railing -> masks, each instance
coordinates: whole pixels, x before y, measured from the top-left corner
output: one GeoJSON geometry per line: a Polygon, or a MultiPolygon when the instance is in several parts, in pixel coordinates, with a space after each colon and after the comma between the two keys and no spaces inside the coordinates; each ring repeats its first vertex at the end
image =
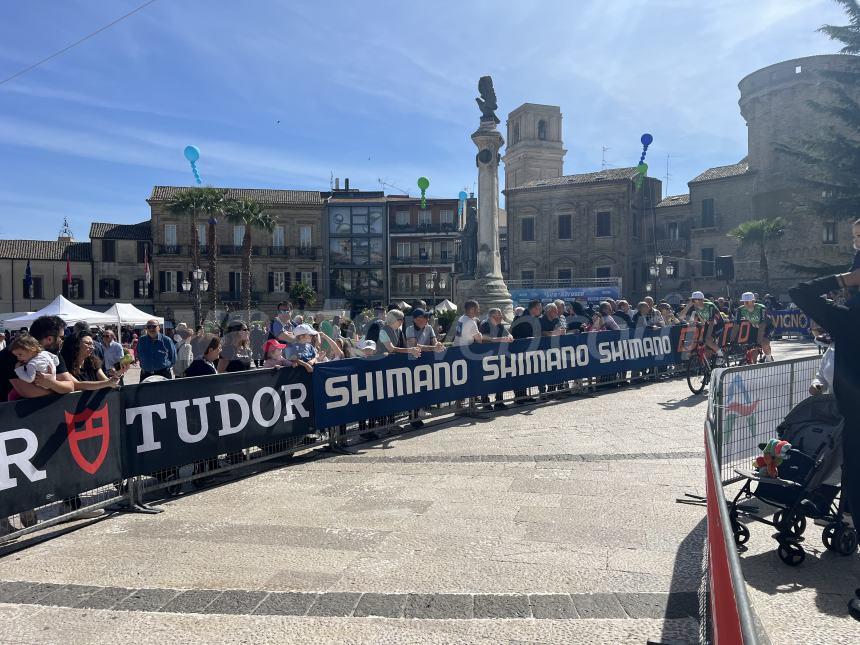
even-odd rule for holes
{"type": "Polygon", "coordinates": [[[406,256],[404,257],[398,256],[392,258],[392,264],[399,265],[433,265],[452,264],[454,261],[453,257],[445,259],[446,258],[427,256],[406,256]]]}
{"type": "Polygon", "coordinates": [[[607,278],[577,278],[569,280],[547,279],[521,280],[510,280],[506,281],[507,288],[559,288],[617,286],[621,286],[621,278],[617,277],[609,277],[607,278]]]}
{"type": "MultiPolygon", "coordinates": [[[[657,239],[656,247],[660,253],[685,253],[689,252],[690,246],[690,239],[657,239]]],[[[655,243],[651,239],[648,244],[652,245],[655,243]]]]}
{"type": "MultiPolygon", "coordinates": [[[[223,256],[231,256],[242,255],[244,247],[241,245],[219,245],[219,254],[223,256]]],[[[257,246],[251,246],[251,252],[253,256],[259,256],[261,253],[261,247],[257,246]]]]}
{"type": "Polygon", "coordinates": [[[289,256],[289,247],[283,246],[269,246],[268,249],[268,255],[271,256],[283,257],[285,258],[289,256]]]}
{"type": "Polygon", "coordinates": [[[158,245],[158,253],[161,255],[181,255],[183,247],[180,245],[158,245]]]}
{"type": "MultiPolygon", "coordinates": [[[[236,292],[230,291],[221,291],[219,294],[219,300],[224,303],[241,303],[243,296],[243,291],[236,292]]],[[[259,302],[263,294],[262,292],[256,291],[251,291],[251,302],[259,302]]]]}
{"type": "Polygon", "coordinates": [[[410,224],[404,225],[392,224],[389,231],[393,234],[427,234],[439,233],[452,234],[457,232],[454,224],[410,224]]]}
{"type": "Polygon", "coordinates": [[[293,247],[293,253],[295,257],[299,258],[312,259],[316,259],[320,255],[321,247],[305,246],[299,246],[297,247],[293,247]]]}

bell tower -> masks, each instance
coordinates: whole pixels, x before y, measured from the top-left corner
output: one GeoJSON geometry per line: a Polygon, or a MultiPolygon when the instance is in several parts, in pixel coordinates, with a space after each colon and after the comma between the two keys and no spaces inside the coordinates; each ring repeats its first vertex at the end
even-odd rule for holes
{"type": "Polygon", "coordinates": [[[566,151],[563,147],[562,136],[562,116],[559,106],[525,103],[509,113],[507,121],[507,147],[503,160],[505,164],[505,189],[515,188],[531,181],[559,177],[563,175],[563,161],[566,151]]]}

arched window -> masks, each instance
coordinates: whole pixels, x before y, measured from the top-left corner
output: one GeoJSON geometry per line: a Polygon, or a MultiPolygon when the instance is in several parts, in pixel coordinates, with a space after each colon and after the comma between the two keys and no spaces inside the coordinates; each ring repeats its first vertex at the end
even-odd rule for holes
{"type": "Polygon", "coordinates": [[[547,140],[547,132],[546,121],[542,119],[538,123],[538,140],[547,140]]]}
{"type": "Polygon", "coordinates": [[[511,144],[517,144],[520,139],[520,128],[518,120],[513,126],[511,138],[512,139],[511,144]]]}

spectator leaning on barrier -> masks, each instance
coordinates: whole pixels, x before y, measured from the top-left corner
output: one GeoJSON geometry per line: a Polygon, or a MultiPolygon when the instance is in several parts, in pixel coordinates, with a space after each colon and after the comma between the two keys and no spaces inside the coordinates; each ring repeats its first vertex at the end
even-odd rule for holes
{"type": "Polygon", "coordinates": [[[33,383],[27,383],[18,378],[14,371],[18,361],[8,347],[0,353],[0,400],[6,400],[11,396],[18,398],[35,398],[48,395],[52,393],[61,394],[74,392],[74,378],[69,374],[65,363],[60,355],[60,351],[63,341],[64,322],[58,316],[42,316],[34,321],[30,328],[30,335],[36,339],[44,350],[52,353],[59,359],[54,376],[37,373],[33,383]]]}
{"type": "Polygon", "coordinates": [[[217,374],[216,363],[219,359],[222,347],[220,338],[214,334],[205,334],[196,340],[194,346],[196,351],[200,352],[185,371],[185,377],[193,377],[217,374]]]}
{"type": "Polygon", "coordinates": [[[563,335],[566,331],[561,325],[558,308],[555,303],[549,303],[544,309],[543,314],[540,319],[541,336],[554,336],[563,335]]]}
{"type": "Polygon", "coordinates": [[[392,309],[386,315],[385,324],[379,332],[379,341],[377,344],[377,354],[392,353],[402,353],[411,355],[416,357],[421,355],[421,350],[418,346],[408,347],[407,345],[406,338],[402,328],[404,323],[405,315],[400,311],[396,309],[392,309]]]}
{"type": "Polygon", "coordinates": [[[680,323],[673,310],[670,304],[666,302],[661,302],[657,307],[666,325],[676,325],[680,323]]]}
{"type": "Polygon", "coordinates": [[[310,324],[302,324],[294,328],[296,342],[290,345],[285,351],[285,357],[296,367],[301,366],[309,373],[313,372],[313,367],[317,362],[317,353],[313,341],[313,337],[319,334],[310,324]]]}
{"type": "MultiPolygon", "coordinates": [[[[843,491],[851,508],[853,518],[860,517],[860,496],[860,359],[860,333],[860,306],[846,307],[826,300],[823,296],[828,293],[848,288],[860,287],[860,269],[851,272],[822,278],[800,284],[789,290],[792,300],[798,305],[825,330],[839,347],[839,352],[835,353],[833,389],[840,411],[845,419],[843,438],[843,491]]],[[[854,618],[860,620],[860,598],[854,598],[849,603],[849,610],[854,618]]]]}
{"type": "MultiPolygon", "coordinates": [[[[479,330],[485,343],[508,343],[513,341],[513,337],[504,327],[502,310],[498,308],[491,308],[488,312],[487,320],[480,323],[479,330]]],[[[500,392],[495,395],[495,409],[503,409],[507,407],[503,402],[504,392],[500,392]]],[[[486,409],[490,409],[489,396],[483,396],[482,401],[486,409]]]]}
{"type": "Polygon", "coordinates": [[[652,307],[647,302],[643,301],[637,304],[637,311],[634,315],[632,321],[634,327],[643,327],[660,328],[664,326],[665,322],[660,312],[652,307]]]}
{"type": "Polygon", "coordinates": [[[160,326],[156,319],[151,319],[146,324],[146,333],[137,341],[136,354],[141,366],[140,380],[142,381],[150,376],[157,375],[169,379],[173,379],[172,368],[176,360],[176,349],[172,340],[160,332],[160,326]]]}
{"type": "Polygon", "coordinates": [[[613,315],[619,323],[619,327],[621,327],[623,322],[628,327],[632,327],[633,323],[631,315],[631,308],[629,303],[625,300],[618,300],[613,315]],[[620,322],[617,320],[620,319],[620,322]]]}
{"type": "Polygon", "coordinates": [[[406,341],[408,347],[417,347],[423,351],[443,351],[444,347],[437,339],[433,326],[429,322],[430,314],[423,309],[419,308],[415,308],[412,313],[413,323],[406,330],[406,341]]]}
{"type": "Polygon", "coordinates": [[[61,354],[69,372],[74,378],[74,391],[86,391],[117,387],[123,371],[116,372],[109,379],[102,369],[102,363],[94,351],[95,341],[89,331],[80,331],[73,334],[64,341],[61,350],[61,354]]]}
{"type": "Polygon", "coordinates": [[[219,373],[227,373],[245,371],[252,369],[253,365],[249,331],[247,325],[242,321],[232,321],[227,328],[227,332],[224,336],[222,351],[217,367],[219,373]]]}
{"type": "Polygon", "coordinates": [[[278,304],[278,308],[276,316],[270,321],[268,337],[272,339],[289,342],[293,342],[295,339],[292,332],[294,326],[292,320],[292,304],[288,301],[283,301],[278,304]]]}
{"type": "Polygon", "coordinates": [[[455,335],[453,341],[453,346],[465,346],[474,343],[481,343],[483,338],[478,328],[478,324],[477,317],[480,313],[480,307],[478,301],[470,300],[464,303],[464,314],[457,321],[455,335]]]}
{"type": "Polygon", "coordinates": [[[575,301],[570,304],[571,313],[567,318],[566,331],[573,333],[581,333],[587,330],[590,320],[586,313],[582,303],[575,301]]]}

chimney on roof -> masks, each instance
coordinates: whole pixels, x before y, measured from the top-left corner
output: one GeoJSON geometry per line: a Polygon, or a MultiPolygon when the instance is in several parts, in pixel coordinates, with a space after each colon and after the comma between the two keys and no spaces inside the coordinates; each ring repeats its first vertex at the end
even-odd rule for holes
{"type": "Polygon", "coordinates": [[[344,181],[344,190],[348,191],[349,189],[349,179],[347,176],[344,181]]]}
{"type": "Polygon", "coordinates": [[[340,178],[338,177],[335,178],[334,190],[340,190],[340,178]]]}

